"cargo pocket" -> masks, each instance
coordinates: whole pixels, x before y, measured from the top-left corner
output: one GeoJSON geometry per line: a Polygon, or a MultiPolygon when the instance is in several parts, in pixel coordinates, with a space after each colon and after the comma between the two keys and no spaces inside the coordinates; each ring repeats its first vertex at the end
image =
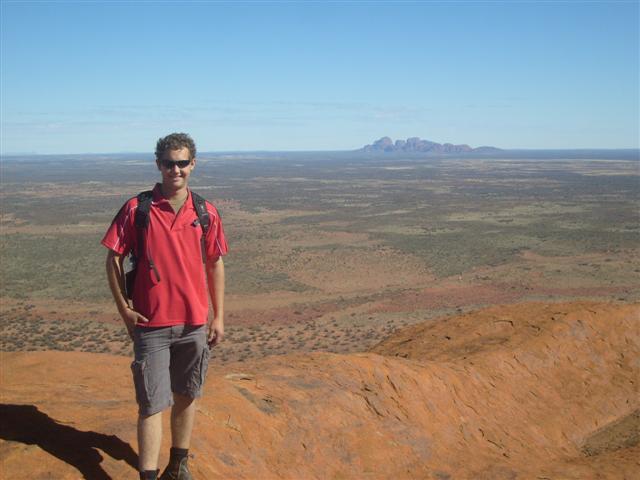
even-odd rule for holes
{"type": "Polygon", "coordinates": [[[205,345],[202,353],[199,359],[197,360],[193,370],[190,384],[189,393],[191,397],[197,397],[201,396],[202,390],[205,380],[208,367],[210,354],[208,345],[205,345]]]}
{"type": "Polygon", "coordinates": [[[201,360],[200,373],[200,389],[204,384],[205,380],[208,369],[210,356],[210,352],[209,345],[205,344],[201,360]]]}
{"type": "Polygon", "coordinates": [[[141,360],[134,360],[131,365],[136,395],[136,400],[141,410],[142,408],[149,405],[149,392],[146,368],[146,359],[141,360]]]}

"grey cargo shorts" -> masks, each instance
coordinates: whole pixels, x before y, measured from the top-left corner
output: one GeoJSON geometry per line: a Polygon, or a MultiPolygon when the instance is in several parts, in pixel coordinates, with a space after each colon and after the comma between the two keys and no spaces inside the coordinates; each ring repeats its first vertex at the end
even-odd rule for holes
{"type": "Polygon", "coordinates": [[[198,326],[178,325],[165,327],[136,327],[134,331],[134,347],[135,359],[131,365],[137,401],[140,415],[147,416],[163,411],[174,404],[173,393],[193,398],[200,397],[208,366],[210,352],[207,342],[207,325],[198,326]]]}

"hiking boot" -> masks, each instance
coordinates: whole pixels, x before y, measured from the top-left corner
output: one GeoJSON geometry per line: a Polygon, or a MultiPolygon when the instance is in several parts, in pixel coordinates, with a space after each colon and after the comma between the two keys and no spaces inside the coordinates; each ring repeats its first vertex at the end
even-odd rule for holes
{"type": "Polygon", "coordinates": [[[186,456],[181,459],[171,459],[168,465],[158,480],[193,480],[188,468],[187,462],[189,457],[186,456]]]}

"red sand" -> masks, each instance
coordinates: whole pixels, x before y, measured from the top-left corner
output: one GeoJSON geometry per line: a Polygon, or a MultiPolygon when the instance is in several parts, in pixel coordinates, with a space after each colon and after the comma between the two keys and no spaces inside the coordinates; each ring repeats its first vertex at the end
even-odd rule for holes
{"type": "MultiPolygon", "coordinates": [[[[640,305],[584,303],[555,304],[533,303],[503,306],[407,327],[368,353],[345,355],[323,353],[286,355],[211,369],[199,411],[192,449],[196,456],[192,463],[195,479],[461,479],[563,478],[561,479],[640,478],[639,414],[640,408],[640,305]]],[[[135,410],[127,358],[97,354],[44,352],[2,354],[2,419],[0,449],[3,478],[94,478],[135,479],[135,410]]]]}

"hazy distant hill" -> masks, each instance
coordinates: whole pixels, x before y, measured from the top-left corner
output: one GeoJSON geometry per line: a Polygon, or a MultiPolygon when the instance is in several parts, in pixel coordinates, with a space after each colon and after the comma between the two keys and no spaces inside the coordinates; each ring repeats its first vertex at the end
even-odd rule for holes
{"type": "Polygon", "coordinates": [[[456,145],[448,143],[441,144],[427,140],[420,139],[419,137],[412,137],[405,140],[398,139],[394,142],[390,137],[383,137],[369,145],[364,146],[360,151],[371,152],[418,152],[442,154],[479,153],[491,153],[503,151],[494,147],[484,146],[473,148],[465,144],[456,145]]]}

